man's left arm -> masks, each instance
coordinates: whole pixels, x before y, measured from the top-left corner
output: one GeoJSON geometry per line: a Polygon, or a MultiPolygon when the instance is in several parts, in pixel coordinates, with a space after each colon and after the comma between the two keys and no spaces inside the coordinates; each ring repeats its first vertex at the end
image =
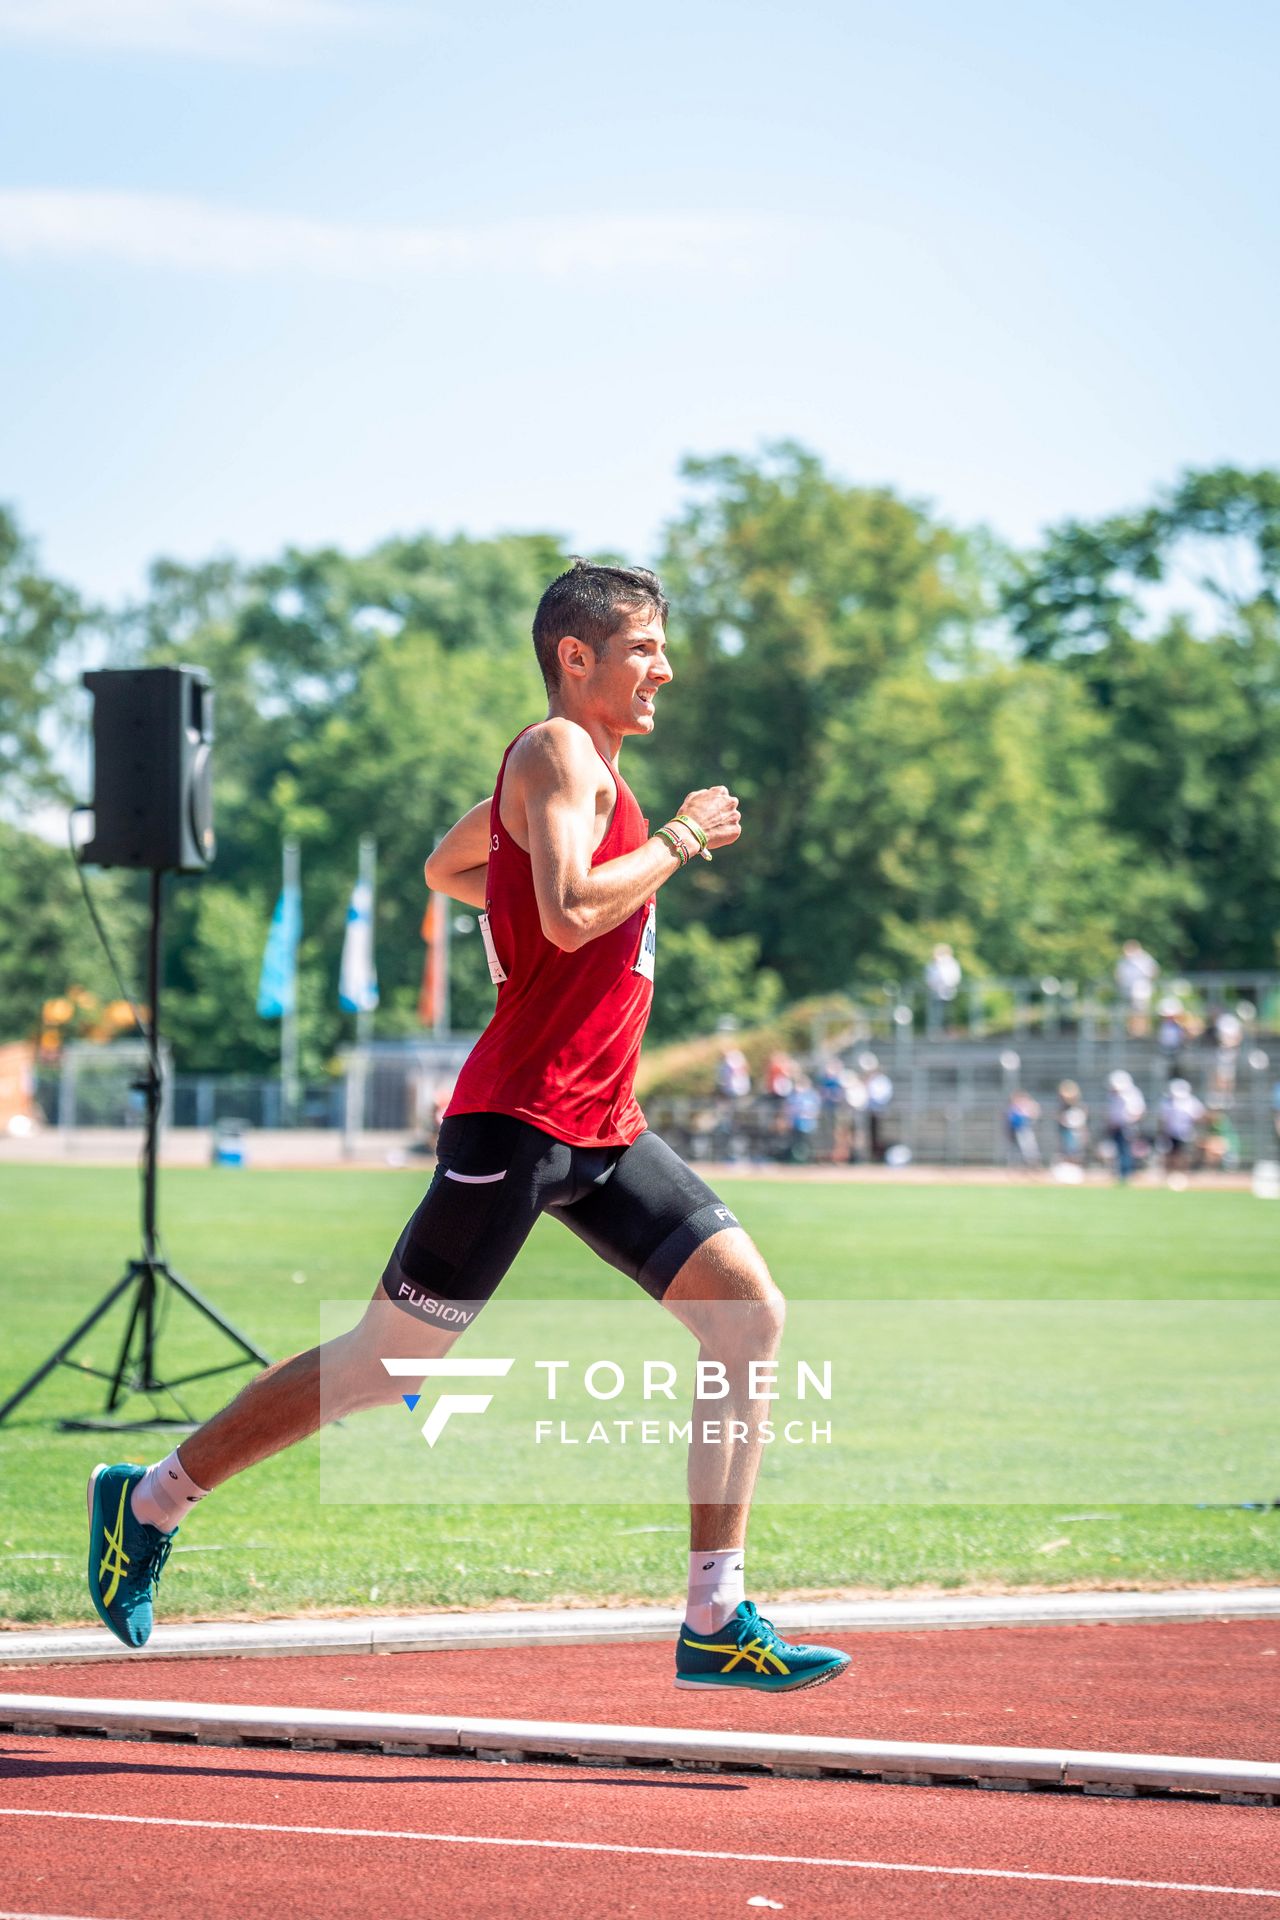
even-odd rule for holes
{"type": "Polygon", "coordinates": [[[429,888],[470,906],[483,909],[486,903],[487,873],[490,839],[490,815],[492,800],[491,795],[467,812],[446,834],[425,863],[425,878],[429,888]]]}

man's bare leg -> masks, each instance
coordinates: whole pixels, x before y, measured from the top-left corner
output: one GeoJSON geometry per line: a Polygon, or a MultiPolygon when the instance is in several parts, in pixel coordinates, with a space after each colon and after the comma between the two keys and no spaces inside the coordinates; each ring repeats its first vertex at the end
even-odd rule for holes
{"type": "Polygon", "coordinates": [[[95,1467],[87,1488],[90,1544],[89,1592],[100,1619],[124,1644],[135,1648],[146,1644],[153,1626],[153,1596],[175,1531],[202,1496],[246,1468],[273,1455],[342,1415],[396,1400],[406,1383],[387,1374],[383,1359],[433,1357],[446,1351],[456,1336],[432,1331],[394,1305],[379,1287],[357,1326],[341,1337],[270,1368],[250,1382],[235,1399],[172,1454],[146,1468],[127,1463],[95,1467]]]}
{"type": "Polygon", "coordinates": [[[688,1595],[684,1623],[677,1638],[675,1685],[708,1690],[746,1686],[768,1690],[805,1689],[840,1676],[849,1667],[848,1655],[834,1648],[788,1643],[746,1598],[744,1566],[747,1523],[763,1445],[757,1434],[758,1419],[767,1414],[770,1400],[751,1398],[749,1363],[775,1360],[783,1328],[786,1306],[758,1251],[742,1228],[729,1228],[703,1243],[679,1272],[663,1301],[699,1341],[699,1360],[721,1362],[730,1390],[720,1399],[694,1397],[694,1435],[689,1456],[691,1518],[688,1595]],[[722,1440],[718,1447],[700,1445],[703,1419],[720,1420],[722,1440]]]}
{"type": "Polygon", "coordinates": [[[785,1302],[757,1248],[743,1229],[733,1226],[705,1241],[681,1268],[662,1302],[699,1339],[699,1360],[721,1362],[731,1385],[729,1395],[720,1399],[694,1398],[694,1434],[689,1457],[691,1551],[719,1551],[744,1547],[751,1501],[763,1449],[756,1433],[757,1418],[768,1404],[748,1396],[748,1362],[775,1359],[785,1320],[785,1302]],[[701,1444],[702,1422],[719,1420],[723,1437],[719,1444],[701,1444]],[[750,1438],[745,1442],[730,1438],[730,1422],[745,1422],[750,1438]]]}
{"type": "Polygon", "coordinates": [[[251,1380],[231,1402],[179,1446],[178,1455],[185,1473],[207,1492],[251,1466],[291,1446],[332,1421],[361,1410],[395,1402],[412,1384],[390,1376],[382,1365],[382,1358],[444,1355],[458,1335],[433,1329],[396,1306],[378,1286],[360,1322],[344,1335],[271,1366],[251,1380]]]}

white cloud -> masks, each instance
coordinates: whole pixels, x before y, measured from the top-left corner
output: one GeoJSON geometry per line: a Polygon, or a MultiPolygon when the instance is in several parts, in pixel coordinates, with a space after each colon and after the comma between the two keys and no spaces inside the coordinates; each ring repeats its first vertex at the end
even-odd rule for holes
{"type": "Polygon", "coordinates": [[[549,277],[584,271],[647,274],[657,271],[748,271],[765,260],[772,266],[796,229],[772,218],[688,214],[607,216],[501,222],[464,227],[354,225],[263,214],[179,196],[91,190],[0,189],[0,256],[16,260],[102,261],[131,266],[225,274],[300,273],[364,281],[455,271],[513,271],[549,277]]]}
{"type": "Polygon", "coordinates": [[[157,51],[218,59],[270,59],[285,52],[297,54],[300,45],[331,37],[384,32],[411,24],[404,8],[379,5],[376,0],[205,0],[0,0],[0,40],[41,42],[73,50],[92,49],[157,51]]]}

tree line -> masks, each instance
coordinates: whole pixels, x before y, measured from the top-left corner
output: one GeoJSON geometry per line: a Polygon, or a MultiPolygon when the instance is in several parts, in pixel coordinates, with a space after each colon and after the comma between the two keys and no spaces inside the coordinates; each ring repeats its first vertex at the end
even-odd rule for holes
{"type": "MultiPolygon", "coordinates": [[[[690,788],[725,780],[742,798],[745,836],[729,857],[688,869],[662,893],[655,1037],[704,1032],[722,1014],[762,1018],[788,998],[916,975],[935,942],[947,940],[970,972],[1087,978],[1110,969],[1120,940],[1135,933],[1172,968],[1276,966],[1280,903],[1280,471],[1192,471],[1136,512],[1057,526],[1023,552],[886,488],[845,485],[804,448],[785,442],[754,456],[687,460],[684,503],[654,558],[671,598],[672,688],[663,695],[654,737],[629,749],[624,769],[647,813],[663,818],[690,788]]],[[[305,907],[298,996],[304,1069],[318,1073],[352,1029],[337,1007],[337,962],[360,834],[378,840],[378,1036],[417,1032],[423,857],[456,815],[489,792],[502,748],[544,705],[528,630],[539,592],[569,558],[553,534],[391,538],[364,554],[290,549],[267,564],[155,562],[138,603],[102,610],[45,573],[12,513],[0,511],[0,1020],[6,1038],[38,1031],[43,1002],[75,985],[114,998],[67,852],[26,830],[32,808],[71,797],[68,748],[88,722],[79,666],[193,662],[212,672],[217,696],[215,868],[170,886],[165,1027],[184,1069],[265,1071],[277,1060],[278,1033],[255,1015],[256,982],[286,834],[301,841],[305,907]]],[[[135,978],[143,909],[137,876],[102,873],[92,883],[135,978]]],[[[478,937],[453,940],[454,1026],[478,1028],[492,1003],[478,937]]]]}

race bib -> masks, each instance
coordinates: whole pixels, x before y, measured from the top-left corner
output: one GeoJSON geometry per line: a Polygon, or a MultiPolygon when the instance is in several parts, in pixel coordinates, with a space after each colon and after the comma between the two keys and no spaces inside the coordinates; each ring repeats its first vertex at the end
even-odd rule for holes
{"type": "Polygon", "coordinates": [[[656,939],[656,901],[650,901],[641,935],[638,955],[633,967],[633,971],[651,981],[655,979],[656,939]]]}
{"type": "Polygon", "coordinates": [[[503,983],[509,978],[496,953],[488,913],[480,912],[478,919],[491,980],[496,986],[503,983]]]}

